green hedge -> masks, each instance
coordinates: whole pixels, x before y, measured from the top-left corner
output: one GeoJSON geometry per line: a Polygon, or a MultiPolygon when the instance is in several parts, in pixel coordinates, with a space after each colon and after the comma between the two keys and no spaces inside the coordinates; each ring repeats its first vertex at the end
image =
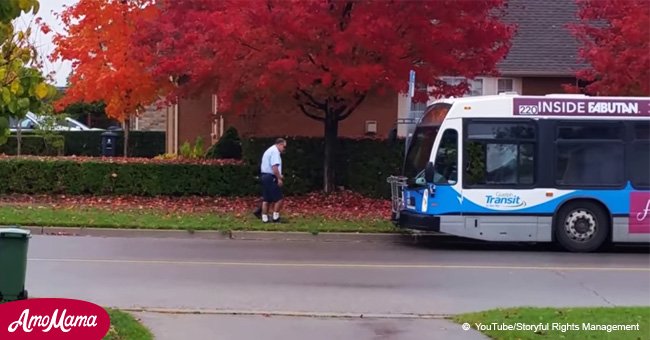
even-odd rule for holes
{"type": "Polygon", "coordinates": [[[172,164],[161,163],[141,164],[137,163],[123,164],[103,162],[78,162],[67,160],[45,160],[6,158],[0,160],[0,193],[49,194],[60,194],[135,195],[146,196],[167,195],[172,196],[195,195],[226,196],[239,196],[256,195],[259,191],[256,180],[250,174],[250,169],[244,165],[218,165],[172,164]]]}
{"type": "MultiPolygon", "coordinates": [[[[151,196],[160,195],[217,195],[222,196],[245,195],[259,195],[260,190],[258,178],[262,153],[275,142],[273,138],[242,139],[242,159],[246,165],[213,165],[158,163],[131,163],[79,162],[63,159],[56,160],[20,159],[8,158],[0,159],[0,193],[122,194],[151,196]]],[[[390,190],[385,177],[399,173],[403,157],[403,140],[393,144],[386,141],[367,139],[340,139],[337,153],[336,164],[337,185],[373,197],[389,197],[390,190]]],[[[285,194],[289,195],[321,190],[323,185],[323,158],[324,143],[322,138],[288,138],[287,150],[283,157],[283,169],[285,177],[285,194]]],[[[37,144],[31,135],[25,139],[24,150],[35,150],[34,154],[40,154],[37,144]]],[[[79,137],[77,143],[87,149],[89,144],[82,144],[79,137]]],[[[65,132],[69,138],[74,132],[65,132]]],[[[139,142],[135,137],[134,146],[139,142]]],[[[10,142],[7,147],[12,147],[10,142]]]]}
{"type": "Polygon", "coordinates": [[[209,159],[241,159],[242,155],[242,151],[241,140],[236,129],[234,127],[230,127],[225,131],[224,135],[220,138],[218,142],[212,145],[206,152],[205,157],[209,159]]]}
{"type": "MultiPolygon", "coordinates": [[[[63,155],[68,156],[84,156],[97,157],[101,156],[101,149],[102,133],[107,131],[59,131],[55,133],[57,137],[64,139],[64,146],[63,155]]],[[[161,131],[131,131],[129,134],[129,156],[133,157],[152,158],[165,153],[166,149],[165,132],[161,131]]],[[[32,144],[27,146],[27,149],[35,153],[27,153],[23,152],[23,154],[48,156],[57,154],[48,151],[38,144],[43,142],[31,141],[26,142],[32,144]]],[[[0,147],[0,153],[4,153],[10,155],[16,155],[16,150],[15,135],[11,135],[9,142],[0,147]],[[15,138],[12,144],[11,138],[15,138]]],[[[116,156],[123,156],[123,132],[117,130],[116,156]]],[[[28,136],[37,136],[33,131],[23,132],[23,139],[28,136]]],[[[23,149],[25,149],[25,139],[23,142],[23,149]]]]}
{"type": "MultiPolygon", "coordinates": [[[[399,174],[402,165],[404,150],[404,141],[400,140],[395,143],[391,143],[385,140],[367,139],[349,139],[341,138],[339,142],[335,166],[337,185],[374,197],[389,197],[390,189],[385,179],[392,174],[399,174]]],[[[288,137],[286,152],[283,156],[283,170],[286,181],[286,193],[303,193],[323,189],[323,166],[324,138],[288,137]]],[[[261,157],[264,151],[275,142],[273,138],[242,139],[243,154],[242,159],[251,165],[254,176],[259,173],[261,157]]]]}
{"type": "Polygon", "coordinates": [[[400,174],[403,162],[404,152],[404,142],[400,141],[395,143],[367,139],[365,140],[343,140],[341,147],[343,154],[339,162],[337,179],[344,186],[349,189],[369,196],[390,198],[390,187],[386,180],[388,176],[400,174]]]}
{"type": "MultiPolygon", "coordinates": [[[[32,134],[22,135],[21,151],[21,155],[55,156],[59,155],[59,150],[54,146],[57,142],[60,143],[64,143],[64,137],[60,136],[50,136],[48,140],[42,136],[32,134]]],[[[18,138],[14,135],[10,135],[6,143],[0,145],[0,154],[13,155],[17,155],[18,138]]]]}
{"type": "MultiPolygon", "coordinates": [[[[165,132],[157,131],[129,131],[129,157],[136,157],[152,158],[165,153],[165,132]]],[[[65,137],[65,155],[90,156],[101,156],[101,148],[102,134],[106,131],[64,131],[60,133],[65,137]]],[[[123,156],[123,132],[117,131],[117,135],[116,156],[123,156]]]]}

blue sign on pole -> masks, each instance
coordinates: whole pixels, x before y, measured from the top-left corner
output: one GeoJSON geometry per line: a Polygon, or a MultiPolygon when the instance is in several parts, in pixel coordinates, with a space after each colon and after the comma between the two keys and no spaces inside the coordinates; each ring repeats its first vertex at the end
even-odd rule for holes
{"type": "Polygon", "coordinates": [[[413,70],[411,70],[409,76],[409,96],[412,97],[414,96],[415,82],[415,71],[413,70]]]}

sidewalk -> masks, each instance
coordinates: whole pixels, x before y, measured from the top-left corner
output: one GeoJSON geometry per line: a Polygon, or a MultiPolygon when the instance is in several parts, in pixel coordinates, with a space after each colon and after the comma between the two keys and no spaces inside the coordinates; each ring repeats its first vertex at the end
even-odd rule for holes
{"type": "Polygon", "coordinates": [[[461,340],[489,339],[476,330],[463,331],[461,326],[445,319],[384,319],[362,318],[333,318],[243,315],[207,315],[185,314],[168,314],[145,312],[133,313],[153,332],[156,340],[200,339],[247,340],[269,339],[286,340],[329,340],[333,339],[350,340],[368,340],[383,339],[406,340],[438,339],[461,340]]]}

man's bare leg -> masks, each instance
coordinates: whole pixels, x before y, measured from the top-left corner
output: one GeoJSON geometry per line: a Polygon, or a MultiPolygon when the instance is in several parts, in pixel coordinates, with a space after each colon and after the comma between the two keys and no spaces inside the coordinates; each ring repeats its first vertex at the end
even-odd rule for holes
{"type": "Polygon", "coordinates": [[[262,201],[262,218],[263,222],[267,222],[268,221],[268,217],[269,203],[264,201],[263,203],[262,201]]]}
{"type": "Polygon", "coordinates": [[[278,200],[273,206],[273,220],[276,220],[280,218],[280,213],[282,206],[283,200],[278,200]]]}

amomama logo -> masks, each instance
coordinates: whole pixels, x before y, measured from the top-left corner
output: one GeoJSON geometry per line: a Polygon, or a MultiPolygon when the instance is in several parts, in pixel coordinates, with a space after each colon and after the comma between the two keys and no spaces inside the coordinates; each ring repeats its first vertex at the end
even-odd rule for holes
{"type": "Polygon", "coordinates": [[[80,300],[53,298],[37,298],[17,301],[0,304],[0,339],[25,339],[34,340],[38,339],[95,340],[103,339],[110,327],[110,318],[107,312],[101,307],[92,303],[80,300]]]}

